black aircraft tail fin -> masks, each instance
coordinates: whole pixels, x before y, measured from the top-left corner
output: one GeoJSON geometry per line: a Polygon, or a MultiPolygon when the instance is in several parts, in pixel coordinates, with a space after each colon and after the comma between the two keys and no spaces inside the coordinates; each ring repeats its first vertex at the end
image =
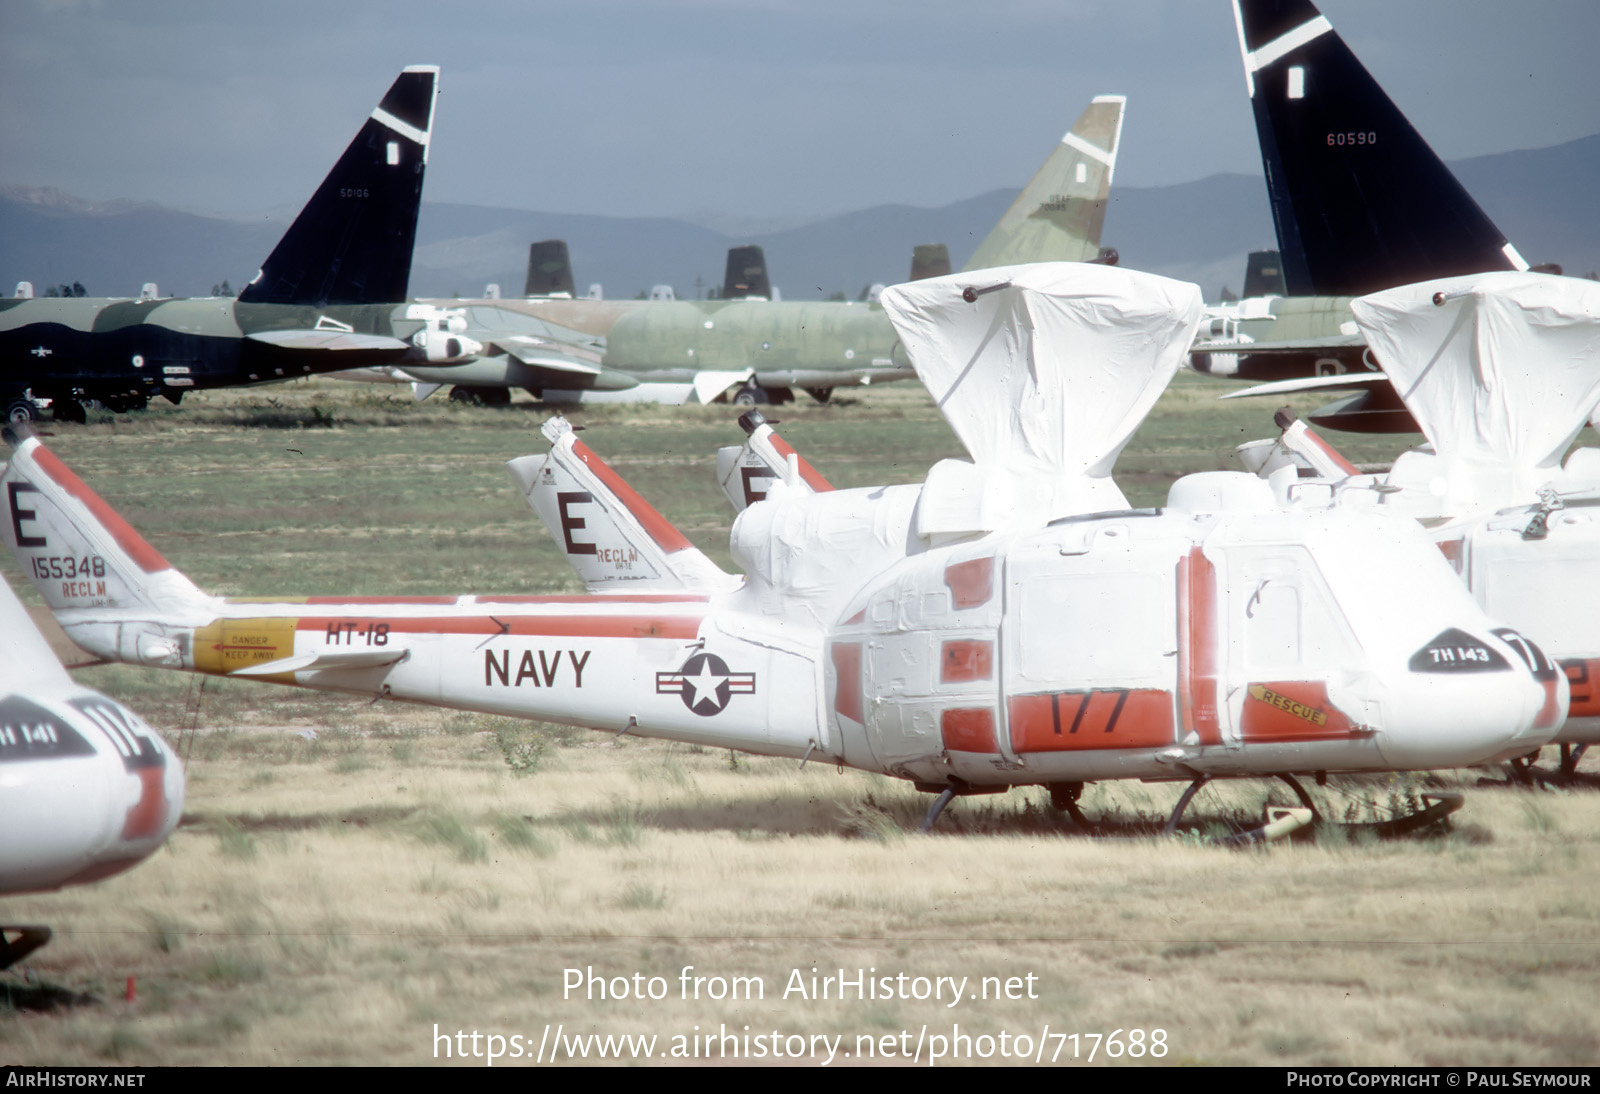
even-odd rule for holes
{"type": "Polygon", "coordinates": [[[406,301],[420,201],[435,109],[439,71],[437,66],[410,66],[401,73],[268,258],[257,277],[239,295],[240,302],[314,305],[395,303],[406,301]]]}
{"type": "Polygon", "coordinates": [[[1495,270],[1526,269],[1526,264],[1339,37],[1311,0],[1235,0],[1235,14],[1288,292],[1293,295],[1355,296],[1416,281],[1495,270]]]}
{"type": "Polygon", "coordinates": [[[909,280],[914,281],[947,275],[953,272],[947,246],[943,243],[918,244],[914,248],[909,280]]]}
{"type": "Polygon", "coordinates": [[[729,248],[722,299],[736,299],[754,297],[772,300],[772,292],[762,249],[759,245],[742,245],[729,248]]]}
{"type": "Polygon", "coordinates": [[[1242,293],[1245,299],[1273,295],[1281,296],[1287,295],[1280,253],[1276,250],[1260,250],[1250,252],[1247,259],[1247,268],[1242,293]]]}
{"type": "Polygon", "coordinates": [[[555,239],[531,243],[524,292],[525,296],[552,296],[564,294],[570,297],[575,295],[575,283],[567,244],[565,240],[555,239]]]}

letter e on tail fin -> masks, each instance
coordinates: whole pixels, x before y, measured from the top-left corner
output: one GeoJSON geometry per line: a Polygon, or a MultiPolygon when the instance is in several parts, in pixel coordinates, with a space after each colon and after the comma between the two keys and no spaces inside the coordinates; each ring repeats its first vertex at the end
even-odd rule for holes
{"type": "Polygon", "coordinates": [[[577,440],[565,418],[552,418],[542,429],[553,446],[547,456],[527,456],[508,462],[509,471],[565,556],[591,592],[720,592],[737,588],[740,579],[720,569],[586,446],[577,440]]]}
{"type": "Polygon", "coordinates": [[[763,499],[772,481],[783,481],[787,487],[810,493],[833,491],[832,485],[771,428],[759,411],[751,410],[740,416],[739,423],[749,436],[742,447],[727,446],[717,451],[717,479],[736,513],[763,499]]]}
{"type": "Polygon", "coordinates": [[[5,429],[5,438],[13,447],[12,459],[0,480],[0,527],[18,562],[52,610],[155,608],[164,613],[206,602],[207,598],[37,439],[24,430],[5,429]]]}

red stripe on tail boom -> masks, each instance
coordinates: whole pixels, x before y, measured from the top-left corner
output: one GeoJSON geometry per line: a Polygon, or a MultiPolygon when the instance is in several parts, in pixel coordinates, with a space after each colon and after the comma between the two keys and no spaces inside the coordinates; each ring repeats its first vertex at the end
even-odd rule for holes
{"type": "Polygon", "coordinates": [[[834,489],[829,481],[822,476],[801,456],[791,446],[775,433],[771,433],[769,439],[775,451],[786,460],[793,454],[796,458],[799,472],[803,480],[816,492],[830,492],[834,489]]]}
{"type": "Polygon", "coordinates": [[[633,515],[657,544],[668,554],[691,548],[690,541],[589,448],[581,442],[574,440],[572,452],[590,468],[633,515]]]}
{"type": "Polygon", "coordinates": [[[294,620],[298,631],[324,630],[358,621],[386,624],[390,642],[397,635],[412,634],[523,635],[605,638],[656,638],[692,640],[698,637],[700,617],[668,617],[640,615],[512,616],[502,620],[484,616],[425,618],[399,618],[353,614],[345,616],[305,617],[294,620]]]}
{"type": "Polygon", "coordinates": [[[33,458],[47,477],[83,504],[112,536],[116,543],[145,573],[153,574],[174,568],[107,504],[52,453],[41,445],[34,449],[33,458]]]}

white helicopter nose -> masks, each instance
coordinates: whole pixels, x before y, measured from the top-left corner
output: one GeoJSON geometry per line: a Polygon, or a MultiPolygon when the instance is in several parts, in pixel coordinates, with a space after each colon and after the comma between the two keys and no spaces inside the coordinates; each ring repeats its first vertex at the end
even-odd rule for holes
{"type": "MultiPolygon", "coordinates": [[[[157,736],[152,735],[152,740],[165,759],[160,780],[161,812],[162,817],[157,828],[138,836],[124,837],[131,851],[142,854],[148,854],[163,843],[175,829],[180,821],[185,798],[185,774],[181,761],[166,742],[157,736]]],[[[131,825],[125,818],[123,828],[127,833],[131,825]]]]}
{"type": "Polygon", "coordinates": [[[1566,680],[1533,644],[1509,631],[1496,631],[1502,642],[1493,642],[1451,627],[1412,656],[1407,671],[1385,699],[1386,726],[1377,739],[1384,759],[1399,768],[1473,766],[1521,755],[1547,744],[1567,716],[1568,696],[1566,680]]]}

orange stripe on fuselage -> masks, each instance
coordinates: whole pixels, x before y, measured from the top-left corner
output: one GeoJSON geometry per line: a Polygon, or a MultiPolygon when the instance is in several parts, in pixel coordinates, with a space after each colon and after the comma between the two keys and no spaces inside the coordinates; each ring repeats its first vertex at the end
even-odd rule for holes
{"type": "Polygon", "coordinates": [[[121,835],[122,840],[144,839],[158,834],[164,825],[167,814],[167,801],[165,793],[165,771],[162,767],[147,767],[138,769],[135,773],[140,781],[140,799],[127,811],[121,835]]]}
{"type": "Polygon", "coordinates": [[[1600,717],[1600,659],[1588,659],[1579,658],[1559,660],[1559,666],[1569,681],[1570,697],[1568,717],[1600,717]]]}
{"type": "Polygon", "coordinates": [[[1108,689],[1013,696],[1009,701],[1010,736],[1013,750],[1018,753],[1167,747],[1174,743],[1172,695],[1163,689],[1108,689]]]}
{"type": "Polygon", "coordinates": [[[1359,734],[1353,722],[1330,701],[1324,681],[1275,681],[1250,684],[1247,689],[1240,720],[1240,736],[1247,742],[1287,742],[1309,740],[1345,739],[1359,734]]]}
{"type": "Polygon", "coordinates": [[[796,457],[798,469],[803,480],[816,492],[830,492],[835,488],[786,442],[774,432],[769,435],[769,439],[775,451],[786,461],[791,454],[796,457]]]}
{"type": "Polygon", "coordinates": [[[510,616],[502,620],[485,616],[440,617],[408,617],[370,616],[353,613],[345,616],[302,617],[295,621],[298,629],[316,631],[357,622],[381,623],[387,626],[391,642],[396,634],[528,635],[605,638],[662,638],[691,640],[697,637],[702,616],[609,615],[541,616],[510,616]]]}
{"type": "Polygon", "coordinates": [[[590,449],[580,441],[574,441],[572,450],[623,504],[658,545],[669,554],[690,548],[690,541],[590,449]]]}
{"type": "Polygon", "coordinates": [[[993,675],[993,643],[986,640],[950,640],[942,643],[940,662],[940,679],[942,683],[972,682],[991,679],[993,675]]]}
{"type": "Polygon", "coordinates": [[[599,594],[475,596],[475,602],[479,604],[525,604],[529,605],[546,604],[647,603],[655,604],[668,603],[709,603],[709,596],[698,596],[676,593],[643,594],[603,593],[599,594]]]}
{"type": "Polygon", "coordinates": [[[1179,660],[1179,708],[1184,728],[1195,733],[1203,746],[1221,744],[1217,704],[1217,616],[1215,567],[1205,556],[1201,547],[1197,546],[1178,562],[1179,660]]]}
{"type": "Polygon", "coordinates": [[[457,603],[460,598],[453,596],[309,596],[304,599],[306,605],[335,605],[344,604],[367,605],[445,605],[457,603]]]}
{"type": "Polygon", "coordinates": [[[949,565],[944,572],[944,582],[951,592],[953,608],[964,609],[981,606],[993,597],[993,579],[994,559],[992,555],[949,565]]]}
{"type": "Polygon", "coordinates": [[[859,723],[864,723],[862,687],[862,643],[836,641],[831,644],[831,658],[835,676],[835,709],[838,714],[859,723]]]}
{"type": "Polygon", "coordinates": [[[394,606],[413,605],[418,606],[455,605],[470,598],[477,605],[504,604],[509,605],[646,603],[651,604],[678,603],[708,603],[710,597],[676,593],[641,594],[606,594],[543,595],[459,596],[313,596],[293,598],[273,597],[225,597],[227,604],[291,604],[317,606],[394,606]]]}
{"type": "Polygon", "coordinates": [[[34,450],[33,457],[41,469],[53,482],[82,503],[107,530],[121,549],[145,572],[152,574],[172,569],[171,564],[133,529],[106,503],[52,453],[41,445],[34,450]]]}
{"type": "Polygon", "coordinates": [[[998,753],[998,748],[994,724],[994,712],[988,708],[951,708],[943,711],[941,717],[941,736],[944,747],[949,750],[983,753],[998,753]]]}

